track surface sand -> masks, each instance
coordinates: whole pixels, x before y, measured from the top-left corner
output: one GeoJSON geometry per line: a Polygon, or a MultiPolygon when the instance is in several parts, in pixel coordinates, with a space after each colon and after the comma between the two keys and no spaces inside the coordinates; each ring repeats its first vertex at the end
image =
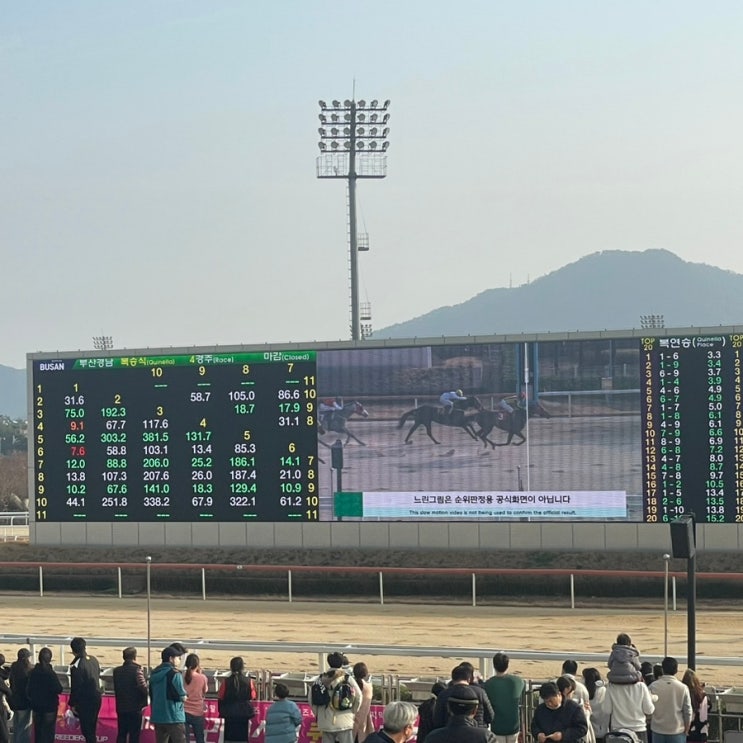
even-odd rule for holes
{"type": "MultiPolygon", "coordinates": [[[[612,610],[517,607],[468,607],[445,605],[390,605],[219,600],[152,599],[151,604],[151,637],[172,641],[197,638],[238,642],[306,642],[327,644],[328,650],[355,644],[397,646],[398,655],[359,657],[349,650],[350,662],[365,661],[374,675],[392,673],[407,677],[439,675],[446,678],[459,660],[478,661],[465,655],[447,658],[405,656],[404,646],[525,650],[560,652],[565,659],[586,651],[607,654],[618,632],[629,632],[643,655],[664,655],[664,618],[662,605],[645,610],[612,610]]],[[[128,638],[147,638],[147,604],[145,598],[29,596],[5,596],[6,618],[11,610],[15,619],[3,623],[7,634],[128,638]]],[[[718,686],[743,685],[743,667],[712,667],[704,664],[704,656],[743,656],[742,622],[739,611],[703,610],[697,614],[697,669],[706,683],[718,686]]],[[[242,652],[249,668],[277,671],[315,671],[318,665],[315,653],[258,653],[242,652]]],[[[685,608],[669,614],[668,654],[683,657],[687,649],[685,608]]],[[[513,661],[512,670],[534,680],[558,675],[560,662],[513,661]]],[[[205,669],[225,668],[234,652],[204,650],[197,650],[205,669]]],[[[120,648],[89,647],[105,667],[121,663],[120,648]]],[[[0,647],[8,658],[14,658],[17,646],[0,647]]],[[[152,645],[152,660],[157,664],[161,647],[152,645]]],[[[140,644],[140,661],[146,662],[148,649],[140,644]]],[[[605,662],[591,664],[605,672],[605,662]]],[[[59,647],[52,647],[58,663],[59,647]]]]}

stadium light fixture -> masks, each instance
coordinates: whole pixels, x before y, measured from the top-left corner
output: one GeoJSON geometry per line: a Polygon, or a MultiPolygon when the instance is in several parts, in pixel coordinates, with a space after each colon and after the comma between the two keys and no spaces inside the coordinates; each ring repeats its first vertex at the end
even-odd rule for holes
{"type": "Polygon", "coordinates": [[[101,336],[93,336],[93,345],[95,350],[111,350],[113,347],[113,336],[99,335],[101,336]]]}
{"type": "Polygon", "coordinates": [[[343,127],[320,128],[319,148],[321,153],[317,158],[317,178],[340,178],[346,180],[348,185],[349,244],[351,297],[350,303],[351,327],[351,339],[361,341],[369,332],[362,334],[360,313],[358,267],[359,237],[357,229],[356,184],[359,178],[386,178],[386,152],[389,146],[388,136],[390,131],[388,127],[367,127],[368,122],[386,124],[390,117],[389,113],[381,114],[391,105],[388,98],[381,107],[378,99],[345,100],[342,104],[338,99],[333,99],[330,106],[320,99],[321,121],[324,125],[328,118],[332,123],[345,122],[343,127]]]}

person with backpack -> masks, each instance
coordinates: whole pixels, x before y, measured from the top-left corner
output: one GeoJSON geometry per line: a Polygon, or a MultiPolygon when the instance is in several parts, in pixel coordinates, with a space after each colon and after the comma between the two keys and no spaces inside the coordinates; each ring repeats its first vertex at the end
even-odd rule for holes
{"type": "Polygon", "coordinates": [[[243,658],[238,656],[231,659],[230,664],[230,675],[221,685],[218,694],[219,715],[224,721],[224,734],[223,738],[225,742],[232,741],[236,743],[248,743],[250,735],[250,721],[256,714],[251,702],[254,697],[252,683],[245,673],[245,666],[243,658]]]}
{"type": "Polygon", "coordinates": [[[334,652],[327,655],[328,670],[318,676],[312,684],[308,696],[308,700],[317,721],[317,726],[322,734],[322,743],[355,743],[353,730],[355,717],[361,705],[362,693],[354,677],[343,668],[349,662],[341,652],[334,652]]]}
{"type": "Polygon", "coordinates": [[[162,663],[153,670],[150,677],[151,721],[155,728],[156,739],[157,743],[185,743],[186,737],[184,702],[187,697],[181,674],[175,669],[180,657],[177,649],[170,646],[161,651],[162,663]]]}

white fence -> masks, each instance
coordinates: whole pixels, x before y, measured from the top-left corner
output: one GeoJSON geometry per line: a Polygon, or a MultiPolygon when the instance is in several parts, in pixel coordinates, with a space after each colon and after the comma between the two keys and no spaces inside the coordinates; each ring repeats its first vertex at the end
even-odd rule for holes
{"type": "Polygon", "coordinates": [[[0,541],[28,541],[29,535],[29,511],[22,511],[20,512],[0,512],[0,541]]]}

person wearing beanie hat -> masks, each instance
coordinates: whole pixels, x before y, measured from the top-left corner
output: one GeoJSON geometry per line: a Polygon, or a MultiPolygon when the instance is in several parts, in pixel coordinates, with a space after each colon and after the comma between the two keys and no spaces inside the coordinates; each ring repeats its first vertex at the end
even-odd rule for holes
{"type": "Polygon", "coordinates": [[[96,729],[102,698],[100,682],[100,667],[96,657],[87,654],[86,641],[81,637],[74,637],[70,643],[70,647],[75,656],[69,667],[70,679],[70,694],[67,706],[80,721],[80,730],[87,743],[96,743],[96,729]]]}
{"type": "Polygon", "coordinates": [[[13,735],[15,743],[31,743],[31,705],[27,692],[29,674],[34,666],[31,660],[31,651],[27,648],[20,648],[17,652],[17,660],[12,663],[10,668],[9,679],[11,694],[9,701],[10,707],[14,711],[13,726],[14,731],[13,735]]]}
{"type": "MultiPolygon", "coordinates": [[[[425,743],[495,743],[495,736],[487,727],[479,727],[476,723],[475,718],[480,702],[480,698],[473,687],[467,684],[457,684],[449,688],[446,702],[450,716],[445,727],[441,727],[434,730],[426,736],[425,743]]],[[[439,701],[445,695],[439,694],[439,701]]]]}
{"type": "Polygon", "coordinates": [[[178,649],[168,646],[162,650],[161,655],[162,663],[153,670],[150,677],[151,721],[155,727],[156,739],[157,743],[185,743],[185,717],[184,702],[187,697],[182,677],[176,668],[180,654],[178,649]]]}

